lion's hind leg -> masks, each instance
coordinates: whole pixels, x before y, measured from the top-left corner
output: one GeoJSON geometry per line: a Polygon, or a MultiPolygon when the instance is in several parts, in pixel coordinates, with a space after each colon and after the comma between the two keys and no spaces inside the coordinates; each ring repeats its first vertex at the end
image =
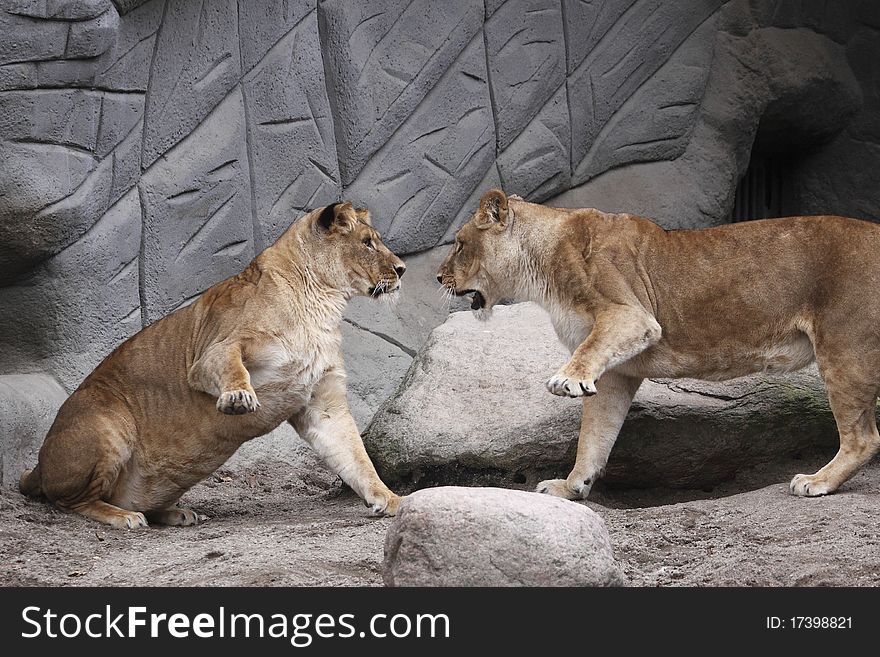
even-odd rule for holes
{"type": "Polygon", "coordinates": [[[840,443],[839,451],[828,464],[812,475],[797,474],[790,483],[790,493],[801,496],[818,496],[831,493],[851,477],[880,450],[880,435],[876,424],[875,411],[878,389],[868,376],[858,377],[859,368],[837,367],[822,368],[830,405],[838,428],[840,443]]]}
{"type": "Polygon", "coordinates": [[[120,529],[133,529],[149,526],[144,513],[122,508],[106,501],[113,495],[119,475],[124,463],[116,453],[111,453],[100,460],[92,470],[84,486],[77,490],[68,490],[66,495],[59,495],[57,488],[47,495],[62,510],[73,512],[120,529]]]}
{"type": "Polygon", "coordinates": [[[154,523],[169,526],[191,526],[199,524],[200,519],[197,513],[190,509],[176,506],[171,506],[167,508],[146,512],[146,516],[149,521],[154,523]]]}
{"type": "Polygon", "coordinates": [[[84,404],[71,404],[56,421],[40,452],[39,463],[42,491],[48,500],[62,510],[79,514],[117,528],[130,529],[147,526],[147,521],[143,513],[111,504],[110,500],[125,499],[124,491],[120,491],[120,475],[132,457],[132,425],[121,413],[105,408],[102,413],[95,414],[91,409],[103,400],[86,399],[84,404]]]}
{"type": "Polygon", "coordinates": [[[22,494],[27,496],[34,497],[42,495],[42,486],[39,468],[25,470],[20,477],[19,484],[19,489],[22,494]]]}

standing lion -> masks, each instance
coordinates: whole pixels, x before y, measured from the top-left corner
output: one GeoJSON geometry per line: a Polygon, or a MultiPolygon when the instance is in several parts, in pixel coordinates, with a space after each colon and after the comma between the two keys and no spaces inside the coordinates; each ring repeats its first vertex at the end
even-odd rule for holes
{"type": "Polygon", "coordinates": [[[40,451],[37,468],[24,472],[19,483],[22,494],[43,495],[60,508],[121,528],[144,527],[148,521],[168,525],[191,525],[199,522],[196,512],[176,506],[181,495],[220,466],[244,443],[288,421],[336,473],[357,492],[374,513],[394,515],[401,500],[382,483],[368,457],[348,407],[339,326],[347,300],[355,295],[376,296],[397,291],[406,266],[382,242],[366,211],[343,202],[309,213],[291,226],[276,243],[257,256],[243,272],[211,287],[198,300],[150,325],[119,346],[83,382],[60,409],[40,451]]]}
{"type": "Polygon", "coordinates": [[[571,359],[546,383],[551,394],[583,398],[583,413],[575,466],[567,478],[540,482],[538,491],[570,499],[585,498],[604,468],[635,393],[644,377],[722,380],[757,372],[784,373],[818,362],[839,432],[840,448],[833,460],[813,475],[797,474],[789,485],[793,495],[814,496],[832,493],[880,450],[875,411],[880,382],[880,225],[831,215],[754,221],[700,230],[668,231],[643,218],[588,209],[567,210],[541,206],[493,189],[485,194],[475,215],[457,232],[454,247],[439,269],[438,280],[455,295],[473,294],[472,308],[483,318],[500,299],[532,300],[548,310],[558,337],[571,351],[571,359]]]}

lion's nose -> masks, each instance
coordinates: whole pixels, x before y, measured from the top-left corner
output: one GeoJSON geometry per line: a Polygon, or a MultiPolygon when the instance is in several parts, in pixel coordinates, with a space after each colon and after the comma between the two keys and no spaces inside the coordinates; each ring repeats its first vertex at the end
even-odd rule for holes
{"type": "Polygon", "coordinates": [[[402,264],[394,267],[395,271],[397,274],[398,278],[402,278],[402,277],[406,270],[406,266],[402,264]]]}
{"type": "Polygon", "coordinates": [[[438,274],[436,278],[437,278],[438,283],[441,283],[441,285],[443,281],[443,277],[442,274],[438,274]]]}

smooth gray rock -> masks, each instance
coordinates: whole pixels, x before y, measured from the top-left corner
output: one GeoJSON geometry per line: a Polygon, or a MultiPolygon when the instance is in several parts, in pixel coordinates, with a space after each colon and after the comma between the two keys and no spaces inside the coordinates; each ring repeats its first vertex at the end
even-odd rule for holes
{"type": "Polygon", "coordinates": [[[22,471],[26,468],[35,466],[37,454],[58,410],[67,397],[67,393],[57,381],[43,374],[22,374],[18,375],[0,375],[0,485],[7,488],[16,487],[22,471]]]}
{"type": "Polygon", "coordinates": [[[404,500],[386,535],[382,572],[386,586],[619,586],[627,583],[614,559],[610,540],[602,518],[586,506],[533,493],[489,488],[442,487],[415,492],[404,500]]]}
{"type": "MultiPolygon", "coordinates": [[[[479,323],[469,312],[452,314],[446,323],[436,329],[412,365],[398,391],[378,410],[364,436],[367,449],[385,480],[420,487],[441,484],[491,484],[532,486],[544,478],[566,476],[573,465],[582,407],[581,401],[554,397],[546,391],[544,383],[568,358],[568,353],[557,340],[547,314],[532,303],[495,308],[495,315],[489,323],[479,323]]],[[[774,459],[783,460],[815,447],[830,448],[837,444],[837,433],[822,384],[816,372],[809,370],[784,377],[748,377],[721,383],[686,380],[646,380],[641,387],[610,458],[604,481],[633,487],[702,488],[730,479],[741,469],[774,459]]]]}

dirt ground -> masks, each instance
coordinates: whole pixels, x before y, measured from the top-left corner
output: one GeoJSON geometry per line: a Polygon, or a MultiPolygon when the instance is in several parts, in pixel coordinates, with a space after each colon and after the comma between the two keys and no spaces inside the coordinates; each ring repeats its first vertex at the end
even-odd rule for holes
{"type": "MultiPolygon", "coordinates": [[[[240,471],[222,470],[192,490],[183,501],[208,518],[198,527],[176,528],[153,527],[138,531],[114,530],[77,516],[67,515],[6,488],[0,492],[0,585],[146,585],[177,586],[276,585],[293,586],[382,585],[381,570],[384,535],[391,520],[371,518],[357,498],[326,471],[297,472],[291,465],[273,464],[252,465],[240,471]]],[[[805,500],[788,495],[786,482],[738,493],[750,480],[748,476],[712,491],[598,491],[587,504],[602,515],[608,526],[617,557],[634,586],[681,586],[880,585],[880,463],[877,459],[835,495],[805,500]]],[[[785,481],[794,473],[790,464],[778,469],[788,471],[785,481]]],[[[800,472],[816,464],[804,461],[800,472]]]]}

